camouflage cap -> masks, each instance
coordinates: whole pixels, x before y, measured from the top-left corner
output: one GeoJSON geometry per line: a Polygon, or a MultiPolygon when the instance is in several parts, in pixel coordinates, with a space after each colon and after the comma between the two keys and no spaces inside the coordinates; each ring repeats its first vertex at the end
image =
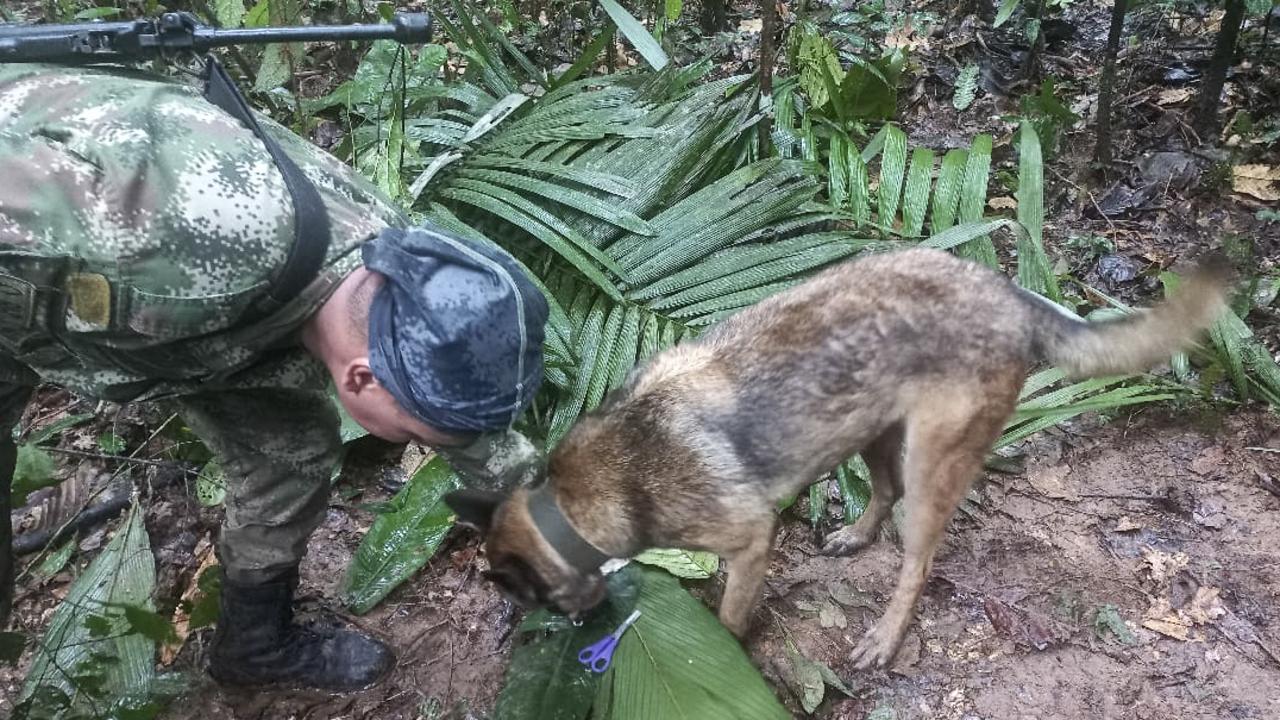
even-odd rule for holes
{"type": "Polygon", "coordinates": [[[362,247],[364,265],[387,279],[372,300],[369,317],[370,364],[375,376],[410,414],[430,426],[448,432],[481,432],[509,427],[528,406],[543,379],[542,348],[548,308],[546,300],[511,255],[492,245],[475,243],[427,225],[405,229],[389,227],[362,247]]]}

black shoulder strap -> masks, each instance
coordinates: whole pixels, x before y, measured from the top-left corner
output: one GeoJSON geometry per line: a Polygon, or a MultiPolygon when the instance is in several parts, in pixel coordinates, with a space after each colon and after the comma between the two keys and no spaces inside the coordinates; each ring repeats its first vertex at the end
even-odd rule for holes
{"type": "Polygon", "coordinates": [[[248,311],[260,319],[283,306],[298,295],[318,274],[326,257],[331,232],[328,214],[318,191],[295,163],[258,124],[248,104],[220,63],[211,55],[206,58],[204,95],[206,99],[246,125],[263,142],[281,173],[292,200],[294,215],[294,239],[284,264],[272,281],[265,298],[248,311]]]}

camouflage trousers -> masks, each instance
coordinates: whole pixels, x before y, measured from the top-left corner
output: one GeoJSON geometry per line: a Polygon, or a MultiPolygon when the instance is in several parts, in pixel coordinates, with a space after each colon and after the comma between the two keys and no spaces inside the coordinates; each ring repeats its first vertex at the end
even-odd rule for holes
{"type": "MultiPolygon", "coordinates": [[[[308,538],[324,518],[333,470],[340,456],[339,421],[335,409],[323,392],[277,389],[230,391],[180,397],[175,403],[182,418],[219,457],[226,472],[227,490],[224,520],[218,550],[220,563],[231,580],[248,584],[270,580],[296,566],[305,554],[308,538]]],[[[0,381],[0,492],[8,492],[13,470],[14,447],[11,430],[19,419],[31,392],[31,386],[0,381]]],[[[6,563],[9,553],[4,552],[0,563],[6,563]]],[[[9,566],[0,566],[0,582],[5,580],[1,572],[9,566]]]]}

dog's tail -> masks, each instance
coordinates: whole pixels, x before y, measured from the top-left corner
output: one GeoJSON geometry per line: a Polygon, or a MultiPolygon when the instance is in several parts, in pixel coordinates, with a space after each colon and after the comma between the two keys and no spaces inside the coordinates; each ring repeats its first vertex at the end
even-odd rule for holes
{"type": "Polygon", "coordinates": [[[1157,305],[1118,318],[1088,323],[1046,299],[1029,292],[1021,293],[1036,309],[1032,315],[1039,354],[1076,379],[1143,372],[1191,345],[1218,317],[1225,308],[1231,277],[1229,266],[1224,262],[1215,260],[1201,265],[1184,276],[1169,298],[1157,305]]]}

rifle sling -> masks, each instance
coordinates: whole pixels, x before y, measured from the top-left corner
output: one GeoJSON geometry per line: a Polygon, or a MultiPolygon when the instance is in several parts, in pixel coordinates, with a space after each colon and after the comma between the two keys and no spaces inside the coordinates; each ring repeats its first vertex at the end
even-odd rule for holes
{"type": "Polygon", "coordinates": [[[318,191],[301,170],[270,135],[265,132],[256,120],[247,102],[221,64],[211,55],[206,57],[204,98],[246,125],[263,142],[280,172],[290,195],[294,214],[294,239],[283,266],[273,278],[265,296],[247,311],[249,321],[261,319],[281,308],[300,293],[318,274],[326,257],[331,235],[329,217],[318,191]]]}

